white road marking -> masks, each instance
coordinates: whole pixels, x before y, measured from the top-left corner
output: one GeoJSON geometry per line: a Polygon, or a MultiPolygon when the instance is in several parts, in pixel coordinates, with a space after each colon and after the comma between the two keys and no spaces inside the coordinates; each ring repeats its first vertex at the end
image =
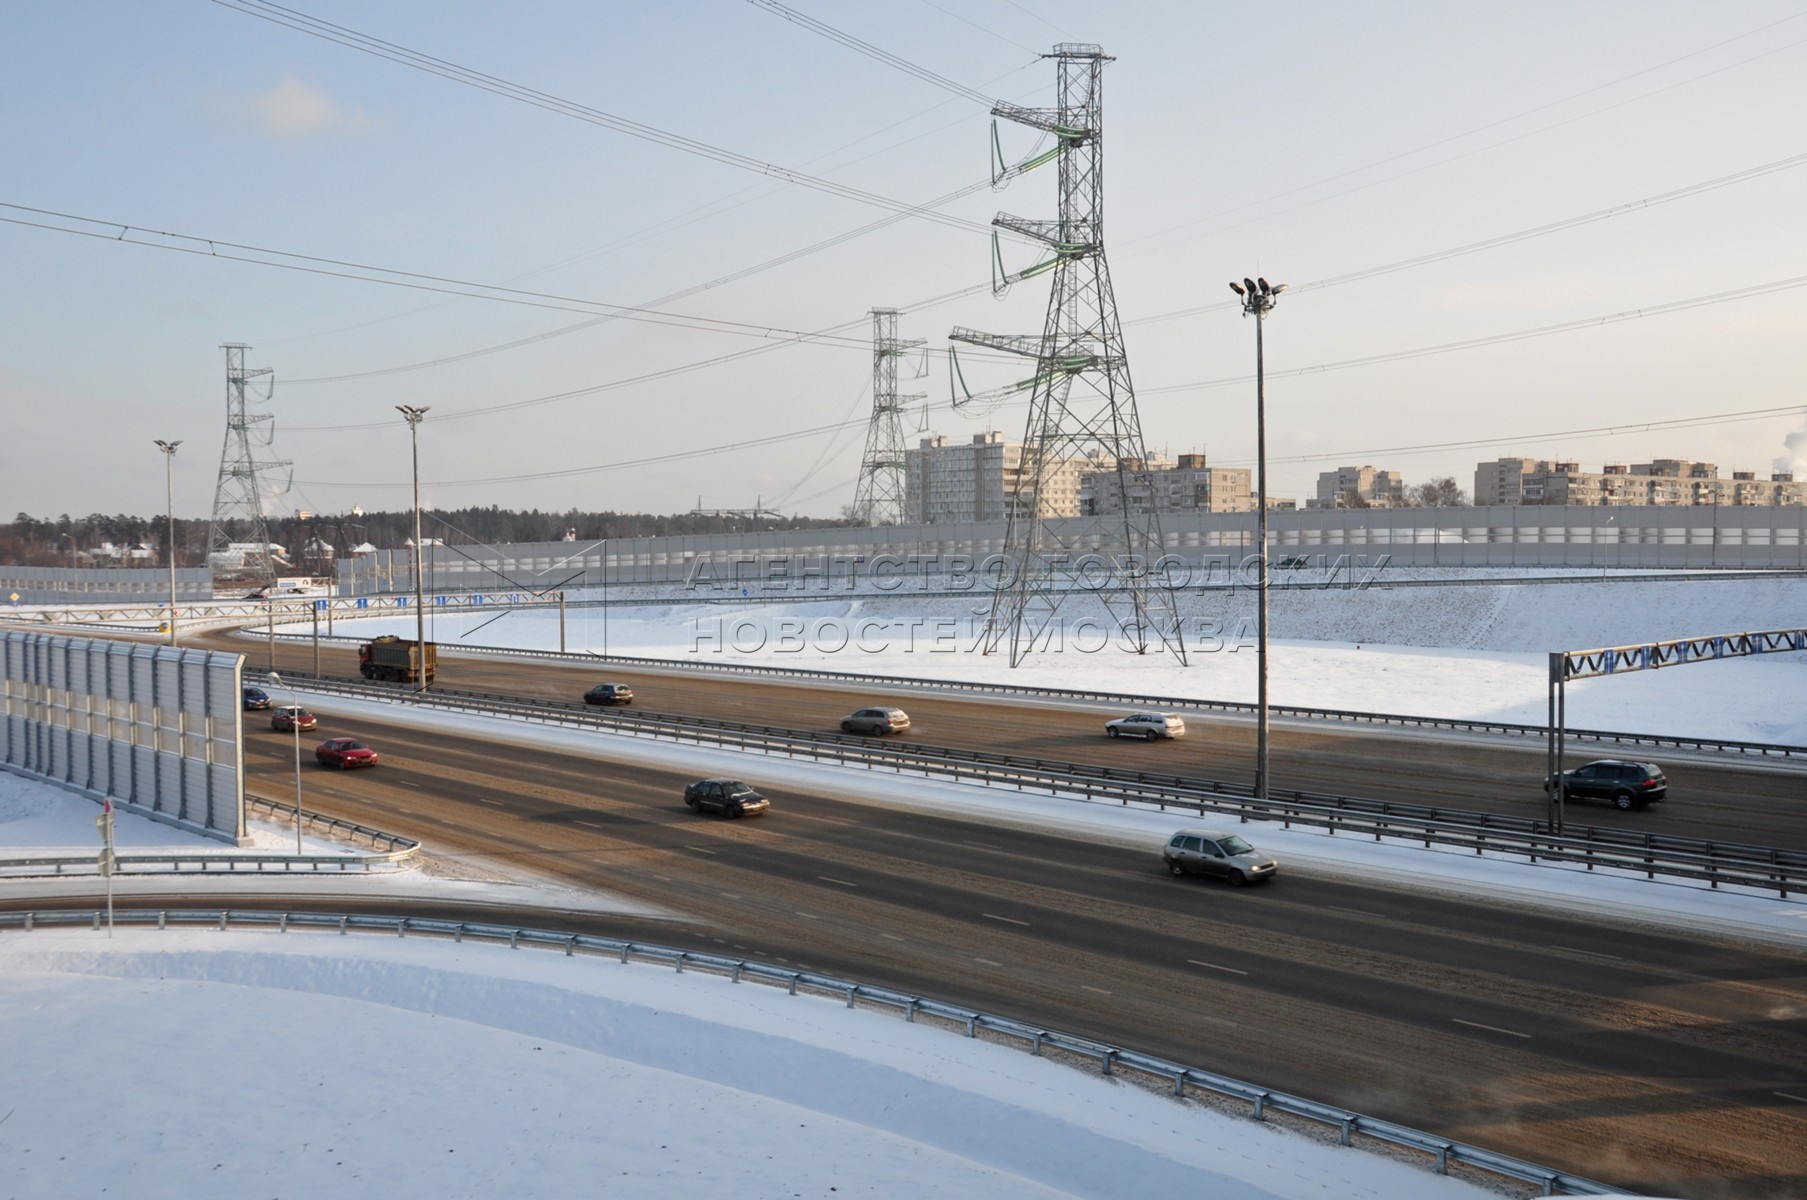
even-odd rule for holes
{"type": "Polygon", "coordinates": [[[1347,914],[1373,918],[1379,918],[1381,914],[1362,910],[1358,910],[1331,905],[1324,905],[1323,907],[1329,910],[1347,914]]]}
{"type": "Polygon", "coordinates": [[[404,786],[408,786],[417,788],[422,785],[407,779],[398,779],[397,782],[404,786]]]}
{"type": "Polygon", "coordinates": [[[987,965],[998,967],[1002,967],[1001,963],[997,961],[975,956],[974,961],[987,965]]]}
{"type": "Polygon", "coordinates": [[[1112,995],[1113,993],[1108,990],[1088,985],[1081,985],[1081,989],[1105,995],[1112,995]]]}
{"type": "Polygon", "coordinates": [[[988,913],[980,914],[988,919],[1025,927],[1030,926],[1029,922],[1023,921],[988,913]]]}
{"type": "Polygon", "coordinates": [[[1807,1103],[1807,1097],[1784,1092],[1778,1091],[1774,1095],[1793,1101],[1803,1103],[1807,1103]]]}
{"type": "Polygon", "coordinates": [[[1453,1021],[1460,1024],[1514,1037],[1529,1040],[1531,1035],[1524,1033],[1464,1020],[1458,1018],[1453,1021]]]}
{"type": "Polygon", "coordinates": [[[904,937],[886,932],[881,932],[881,936],[888,939],[902,942],[906,940],[904,937]]]}
{"type": "Polygon", "coordinates": [[[478,802],[497,807],[504,807],[502,802],[486,798],[478,797],[478,802]]]}
{"type": "Polygon", "coordinates": [[[858,884],[830,877],[822,876],[816,877],[822,881],[850,888],[857,888],[858,884]]]}
{"type": "Polygon", "coordinates": [[[1248,971],[1196,960],[1186,960],[1192,965],[1196,965],[1219,971],[1247,976],[1248,971]]]}
{"type": "Polygon", "coordinates": [[[1623,961],[1622,957],[1601,952],[1569,947],[1554,946],[1553,949],[1614,961],[1623,961]]]}
{"type": "Polygon", "coordinates": [[[603,827],[598,823],[579,819],[574,821],[575,824],[595,829],[600,829],[603,827]]]}
{"type": "Polygon", "coordinates": [[[699,846],[686,846],[687,849],[697,852],[712,855],[714,855],[718,852],[708,848],[699,846]]]}
{"type": "Polygon", "coordinates": [[[809,919],[815,920],[816,919],[821,919],[815,914],[800,911],[796,911],[795,915],[809,919]]]}

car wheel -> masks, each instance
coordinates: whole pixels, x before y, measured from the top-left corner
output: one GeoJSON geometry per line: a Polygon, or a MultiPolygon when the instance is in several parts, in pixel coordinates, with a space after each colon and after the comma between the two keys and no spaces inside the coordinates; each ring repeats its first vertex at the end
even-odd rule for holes
{"type": "Polygon", "coordinates": [[[1168,868],[1171,874],[1177,877],[1185,876],[1186,872],[1181,863],[1177,861],[1169,861],[1168,868]]]}
{"type": "Polygon", "coordinates": [[[686,805],[693,811],[697,810],[698,806],[698,800],[693,796],[686,796],[685,801],[686,805]]]}
{"type": "Polygon", "coordinates": [[[1239,870],[1234,870],[1229,874],[1228,879],[1232,886],[1241,887],[1246,886],[1249,882],[1248,876],[1239,870]]]}
{"type": "Polygon", "coordinates": [[[854,731],[850,723],[846,721],[843,721],[840,726],[841,730],[844,734],[852,734],[854,731]]]}
{"type": "Polygon", "coordinates": [[[1634,798],[1630,792],[1621,791],[1616,793],[1613,798],[1613,803],[1616,808],[1622,811],[1630,811],[1634,806],[1634,798]]]}
{"type": "Polygon", "coordinates": [[[1107,735],[1114,740],[1120,737],[1120,732],[1118,728],[1114,727],[1107,727],[1107,735]]]}
{"type": "Polygon", "coordinates": [[[723,809],[724,816],[736,819],[742,818],[745,814],[742,806],[737,805],[723,809]]]}
{"type": "Polygon", "coordinates": [[[1149,731],[1144,734],[1144,741],[1152,742],[1157,737],[1153,731],[1149,731]]]}

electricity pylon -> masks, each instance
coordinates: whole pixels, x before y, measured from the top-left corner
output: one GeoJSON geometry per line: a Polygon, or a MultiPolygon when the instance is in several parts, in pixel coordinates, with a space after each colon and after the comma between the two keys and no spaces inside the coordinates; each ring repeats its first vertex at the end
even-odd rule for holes
{"type": "Polygon", "coordinates": [[[906,513],[905,450],[901,418],[903,404],[923,398],[923,394],[900,395],[897,390],[897,362],[902,353],[924,344],[924,338],[906,341],[898,339],[898,309],[873,309],[873,405],[853,511],[854,519],[868,527],[904,524],[906,513]]]}
{"type": "Polygon", "coordinates": [[[246,344],[224,343],[227,369],[227,421],[210,530],[208,560],[216,593],[245,586],[274,586],[276,569],[264,507],[259,472],[289,467],[289,460],[257,460],[253,449],[268,449],[273,439],[273,413],[249,413],[246,402],[255,380],[264,380],[258,399],[267,402],[273,394],[273,371],[267,368],[248,370],[244,364],[246,344]]]}
{"type": "Polygon", "coordinates": [[[1110,57],[1097,45],[1059,44],[1050,55],[1058,65],[1057,108],[1037,110],[999,101],[991,112],[1056,138],[1060,186],[1058,219],[1028,219],[999,213],[993,226],[1044,243],[1053,256],[1024,271],[1000,277],[1002,285],[1051,270],[1053,282],[1042,335],[996,335],[956,327],[951,340],[1033,358],[1036,364],[1020,464],[1009,505],[1003,571],[998,574],[982,645],[988,655],[1007,643],[1012,667],[1062,634],[1055,617],[1074,594],[1095,594],[1108,611],[1116,634],[1138,654],[1163,644],[1183,665],[1185,654],[1174,593],[1157,572],[1164,550],[1128,364],[1104,250],[1101,72],[1110,57]],[[1071,517],[1057,512],[1051,484],[1072,478],[1081,465],[1102,475],[1109,499],[1093,496],[1089,511],[1071,517]]]}

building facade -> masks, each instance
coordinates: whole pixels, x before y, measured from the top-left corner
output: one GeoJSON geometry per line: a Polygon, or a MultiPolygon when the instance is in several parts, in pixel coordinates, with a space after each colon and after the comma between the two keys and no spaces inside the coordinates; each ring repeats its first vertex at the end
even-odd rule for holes
{"type": "Polygon", "coordinates": [[[905,506],[908,521],[924,524],[948,524],[1008,519],[1015,504],[1026,514],[1035,505],[1044,517],[1080,516],[1082,483],[1085,474],[1111,464],[1092,459],[1059,460],[1044,470],[1039,500],[1030,490],[1018,495],[1028,457],[1023,443],[1005,442],[999,432],[991,431],[973,436],[970,442],[951,442],[941,434],[921,439],[917,448],[905,451],[905,506]]]}
{"type": "Polygon", "coordinates": [[[1404,482],[1397,472],[1365,465],[1344,467],[1319,474],[1316,496],[1306,502],[1309,508],[1327,509],[1349,507],[1371,507],[1378,508],[1401,507],[1404,503],[1404,482]]]}
{"type": "Polygon", "coordinates": [[[1791,472],[1775,472],[1760,481],[1754,471],[1734,471],[1730,479],[1721,479],[1716,464],[1680,459],[1659,459],[1643,464],[1607,464],[1599,472],[1583,471],[1576,462],[1506,458],[1476,465],[1475,504],[1571,505],[1575,506],[1628,505],[1679,507],[1711,505],[1756,506],[1807,505],[1807,482],[1796,481],[1791,472]]]}
{"type": "MultiPolygon", "coordinates": [[[[1222,513],[1253,512],[1252,470],[1245,468],[1212,468],[1203,454],[1182,454],[1175,463],[1151,457],[1141,470],[1130,470],[1127,491],[1131,513],[1192,511],[1222,513]]],[[[1089,515],[1122,513],[1124,505],[1115,470],[1087,470],[1081,483],[1081,512],[1089,515]]]]}

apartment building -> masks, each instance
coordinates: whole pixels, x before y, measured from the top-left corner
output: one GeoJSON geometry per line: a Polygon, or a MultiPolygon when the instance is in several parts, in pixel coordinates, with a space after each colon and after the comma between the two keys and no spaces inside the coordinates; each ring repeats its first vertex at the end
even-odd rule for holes
{"type": "MultiPolygon", "coordinates": [[[[1253,512],[1254,506],[1251,469],[1209,467],[1205,454],[1182,454],[1172,463],[1154,457],[1129,472],[1127,492],[1130,512],[1253,512]]],[[[1081,482],[1081,512],[1089,515],[1116,514],[1125,510],[1116,470],[1088,470],[1081,482]]]]}
{"type": "MultiPolygon", "coordinates": [[[[1006,519],[1011,513],[1027,458],[1023,443],[1005,442],[998,431],[973,435],[970,442],[951,441],[941,434],[921,439],[918,447],[905,451],[905,520],[929,525],[1006,519]]],[[[1059,460],[1043,472],[1039,510],[1044,517],[1080,516],[1082,481],[1085,474],[1111,464],[1091,459],[1059,460]]],[[[1019,498],[1024,511],[1038,502],[1031,492],[1019,498]]]]}
{"type": "Polygon", "coordinates": [[[1320,473],[1317,485],[1317,495],[1307,501],[1307,508],[1327,509],[1350,507],[1402,507],[1404,502],[1404,484],[1398,472],[1365,466],[1342,467],[1334,471],[1320,473]]]}
{"type": "Polygon", "coordinates": [[[1599,472],[1583,471],[1576,462],[1502,458],[1494,462],[1477,464],[1475,479],[1475,504],[1696,506],[1703,505],[1775,506],[1807,504],[1807,482],[1797,482],[1791,472],[1775,472],[1762,481],[1751,471],[1735,471],[1730,479],[1721,479],[1716,464],[1682,459],[1661,459],[1639,464],[1607,464],[1599,472]]]}

